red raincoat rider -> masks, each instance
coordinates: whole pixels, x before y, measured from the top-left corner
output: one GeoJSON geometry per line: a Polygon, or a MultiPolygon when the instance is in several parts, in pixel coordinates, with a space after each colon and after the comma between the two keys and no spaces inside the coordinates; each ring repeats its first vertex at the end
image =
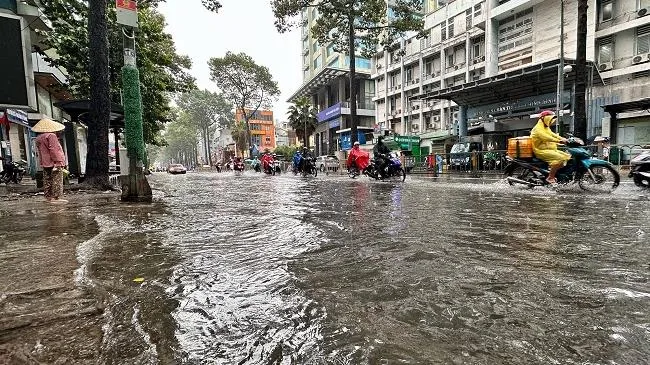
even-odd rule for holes
{"type": "Polygon", "coordinates": [[[363,171],[370,163],[370,158],[369,153],[360,149],[360,142],[355,142],[352,149],[350,150],[349,155],[347,161],[347,167],[350,168],[355,164],[359,171],[363,171]]]}
{"type": "Polygon", "coordinates": [[[271,154],[269,153],[265,153],[262,157],[261,161],[263,170],[266,171],[274,160],[271,154]]]}

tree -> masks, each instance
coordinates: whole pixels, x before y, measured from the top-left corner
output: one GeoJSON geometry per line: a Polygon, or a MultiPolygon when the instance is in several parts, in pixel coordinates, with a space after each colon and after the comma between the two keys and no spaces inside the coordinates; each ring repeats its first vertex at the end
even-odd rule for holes
{"type": "Polygon", "coordinates": [[[422,13],[422,0],[397,0],[391,1],[389,16],[386,0],[337,0],[319,1],[315,3],[311,0],[272,0],[276,29],[282,33],[304,22],[296,20],[303,11],[309,9],[316,9],[319,16],[311,30],[313,37],[317,38],[320,44],[333,44],[336,51],[345,53],[349,56],[350,72],[349,80],[350,91],[351,137],[354,143],[357,139],[357,100],[356,59],[357,49],[368,58],[377,51],[377,46],[391,47],[397,37],[409,31],[422,31],[424,23],[422,13]]]}
{"type": "Polygon", "coordinates": [[[164,137],[167,144],[164,149],[164,158],[167,162],[180,163],[188,166],[197,165],[197,140],[198,134],[194,124],[189,115],[181,111],[177,115],[173,121],[168,124],[164,133],[164,137]]]}
{"type": "Polygon", "coordinates": [[[317,116],[316,109],[312,106],[307,98],[303,97],[296,102],[296,104],[289,107],[288,116],[288,120],[291,128],[295,130],[297,134],[303,138],[303,145],[309,148],[308,136],[312,134],[315,131],[317,123],[317,116]]]}
{"type": "Polygon", "coordinates": [[[586,94],[586,84],[587,76],[586,59],[587,37],[587,8],[588,10],[587,0],[578,0],[578,7],[577,30],[576,72],[574,118],[574,134],[578,137],[585,139],[587,135],[586,94]]]}
{"type": "Polygon", "coordinates": [[[232,105],[224,98],[222,94],[211,92],[207,90],[195,90],[188,93],[182,94],[177,100],[178,105],[189,117],[201,136],[204,148],[203,154],[208,164],[212,166],[211,140],[218,127],[226,127],[234,118],[232,111],[232,105]]]}
{"type": "Polygon", "coordinates": [[[260,108],[266,109],[271,107],[273,102],[277,100],[280,94],[277,83],[273,79],[267,67],[256,64],[252,58],[244,53],[235,54],[228,51],[223,58],[213,58],[208,62],[212,81],[216,83],[226,98],[235,104],[236,112],[240,112],[246,127],[246,141],[248,145],[252,145],[249,121],[260,108]]]}
{"type": "Polygon", "coordinates": [[[108,133],[110,118],[110,89],[107,26],[106,16],[107,0],[89,0],[89,6],[88,27],[89,47],[94,52],[90,52],[88,72],[90,76],[90,115],[94,127],[89,128],[87,141],[88,147],[88,152],[86,168],[86,182],[90,185],[105,190],[109,187],[108,170],[109,163],[108,158],[108,133]]]}
{"type": "MultiPolygon", "coordinates": [[[[45,42],[57,49],[59,58],[47,60],[53,65],[65,68],[68,73],[71,92],[77,97],[87,97],[91,98],[86,175],[86,184],[102,189],[109,187],[108,178],[108,127],[110,119],[110,102],[112,93],[113,100],[119,102],[119,85],[121,85],[122,43],[120,27],[115,24],[114,7],[108,8],[108,0],[41,0],[41,8],[53,27],[52,31],[47,33],[45,42]]],[[[169,98],[166,93],[183,91],[193,87],[193,80],[185,70],[191,67],[189,58],[176,55],[172,38],[163,32],[164,18],[155,11],[155,6],[163,0],[144,0],[139,2],[141,26],[136,49],[141,53],[137,63],[142,75],[141,85],[143,101],[144,127],[144,137],[148,142],[160,143],[155,138],[163,123],[169,121],[169,98]]],[[[222,6],[218,0],[201,0],[207,9],[216,12],[222,6]]]]}
{"type": "Polygon", "coordinates": [[[236,145],[237,150],[241,153],[242,157],[246,148],[248,137],[249,130],[245,121],[241,121],[233,120],[229,127],[231,131],[231,134],[236,145]]]}

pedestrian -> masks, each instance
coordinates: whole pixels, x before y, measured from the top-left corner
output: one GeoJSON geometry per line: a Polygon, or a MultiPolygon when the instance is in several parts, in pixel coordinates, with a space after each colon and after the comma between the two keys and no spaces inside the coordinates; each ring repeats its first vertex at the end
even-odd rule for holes
{"type": "Polygon", "coordinates": [[[39,162],[43,170],[44,195],[48,202],[59,202],[64,203],[68,201],[61,199],[63,192],[64,167],[66,166],[65,155],[56,133],[65,130],[65,125],[46,118],[40,120],[32,129],[32,131],[39,134],[35,141],[38,153],[39,162]]]}

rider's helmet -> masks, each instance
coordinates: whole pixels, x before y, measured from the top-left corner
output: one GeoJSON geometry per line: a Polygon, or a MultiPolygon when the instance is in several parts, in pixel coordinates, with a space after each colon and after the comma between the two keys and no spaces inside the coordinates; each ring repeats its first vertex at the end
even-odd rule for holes
{"type": "Polygon", "coordinates": [[[384,143],[383,142],[384,137],[383,136],[379,136],[377,139],[377,143],[380,144],[384,143]]]}
{"type": "Polygon", "coordinates": [[[547,110],[545,110],[540,113],[539,118],[547,127],[549,127],[555,123],[557,119],[557,117],[554,112],[547,110]]]}
{"type": "Polygon", "coordinates": [[[354,146],[360,146],[360,143],[357,141],[355,141],[353,145],[354,146]]]}

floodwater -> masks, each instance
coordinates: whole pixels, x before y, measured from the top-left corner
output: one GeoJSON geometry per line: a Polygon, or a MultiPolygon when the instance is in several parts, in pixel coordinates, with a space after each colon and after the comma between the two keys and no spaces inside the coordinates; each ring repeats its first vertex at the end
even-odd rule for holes
{"type": "Polygon", "coordinates": [[[286,175],[270,177],[253,174],[192,173],[182,176],[152,175],[155,201],[151,206],[114,203],[114,196],[71,196],[67,206],[52,206],[33,199],[0,203],[0,363],[17,364],[576,364],[645,364],[650,357],[650,194],[627,184],[610,195],[593,195],[570,189],[563,191],[515,189],[504,183],[463,183],[410,178],[403,183],[386,183],[340,177],[300,178],[286,175]]]}

